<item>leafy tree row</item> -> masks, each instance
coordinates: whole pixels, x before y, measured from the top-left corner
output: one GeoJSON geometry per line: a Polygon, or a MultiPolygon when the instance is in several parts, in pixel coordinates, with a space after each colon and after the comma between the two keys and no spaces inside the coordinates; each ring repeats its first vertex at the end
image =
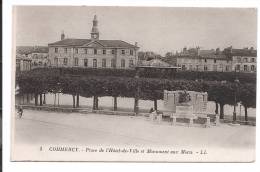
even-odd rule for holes
{"type": "Polygon", "coordinates": [[[228,104],[230,105],[234,105],[238,102],[242,102],[245,108],[246,119],[247,121],[247,108],[256,106],[256,85],[252,83],[237,83],[231,82],[209,81],[176,80],[167,79],[149,78],[120,77],[110,76],[60,75],[57,71],[56,73],[28,72],[29,73],[24,73],[17,77],[17,84],[19,85],[21,94],[34,94],[35,98],[35,105],[42,105],[42,95],[43,95],[49,92],[54,94],[59,93],[69,94],[72,95],[73,101],[73,107],[79,107],[79,96],[86,97],[94,97],[93,102],[93,109],[98,109],[98,97],[106,96],[110,96],[114,97],[114,109],[117,110],[117,97],[133,97],[137,99],[137,95],[141,99],[154,101],[155,109],[157,109],[157,100],[163,99],[163,90],[187,90],[208,92],[209,101],[214,101],[216,104],[216,113],[218,113],[218,107],[220,107],[220,118],[224,118],[224,105],[228,104]],[[236,93],[236,103],[234,98],[236,93]],[[37,101],[39,96],[40,102],[37,101]]]}
{"type": "MultiPolygon", "coordinates": [[[[208,72],[202,71],[204,72],[196,71],[179,71],[175,72],[169,69],[168,70],[150,69],[149,70],[141,69],[139,73],[140,77],[145,78],[162,78],[182,80],[191,80],[196,81],[194,80],[217,81],[223,81],[234,82],[235,78],[239,79],[240,83],[256,83],[256,73],[251,73],[219,72],[208,71],[208,72]]],[[[133,69],[110,69],[88,68],[77,68],[69,67],[67,68],[37,68],[27,72],[28,73],[33,73],[41,75],[43,73],[47,75],[58,75],[87,76],[104,76],[127,77],[135,77],[137,71],[133,69]]]]}

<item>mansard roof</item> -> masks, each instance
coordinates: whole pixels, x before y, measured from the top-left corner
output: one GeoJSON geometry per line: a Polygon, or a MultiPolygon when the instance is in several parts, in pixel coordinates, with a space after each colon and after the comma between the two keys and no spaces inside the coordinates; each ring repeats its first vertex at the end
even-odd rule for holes
{"type": "Polygon", "coordinates": [[[50,46],[76,46],[74,47],[87,46],[89,44],[93,43],[97,43],[104,47],[111,48],[138,48],[137,46],[133,45],[121,40],[94,40],[94,41],[90,39],[73,39],[69,38],[67,39],[61,40],[53,43],[47,44],[50,46]]]}
{"type": "Polygon", "coordinates": [[[223,52],[227,55],[232,56],[240,56],[253,57],[257,57],[257,49],[256,51],[253,47],[249,48],[237,49],[232,48],[232,45],[231,47],[225,48],[223,52]]]}
{"type": "Polygon", "coordinates": [[[232,49],[232,53],[231,51],[232,56],[243,56],[252,57],[256,57],[257,55],[257,51],[252,49],[251,50],[249,49],[232,49]]]}

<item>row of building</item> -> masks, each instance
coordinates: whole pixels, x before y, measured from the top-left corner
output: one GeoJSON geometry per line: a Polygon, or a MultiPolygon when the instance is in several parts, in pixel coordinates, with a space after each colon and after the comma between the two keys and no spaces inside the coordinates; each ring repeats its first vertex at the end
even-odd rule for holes
{"type": "Polygon", "coordinates": [[[32,68],[41,67],[46,67],[50,65],[50,62],[48,56],[48,47],[42,46],[20,46],[16,47],[16,70],[18,71],[22,71],[31,70],[32,68]]]}
{"type": "Polygon", "coordinates": [[[76,39],[66,38],[64,33],[61,34],[61,39],[56,42],[48,44],[48,48],[35,48],[31,51],[26,52],[17,51],[16,59],[18,70],[29,70],[35,67],[75,67],[98,68],[109,68],[132,69],[138,65],[143,65],[168,66],[177,66],[180,70],[203,71],[216,71],[227,72],[231,71],[252,72],[256,72],[256,60],[257,52],[253,48],[237,49],[230,47],[226,48],[222,52],[219,48],[210,50],[203,50],[198,47],[189,49],[185,48],[181,51],[164,58],[153,60],[149,62],[138,58],[138,52],[139,48],[137,43],[131,44],[121,40],[103,40],[99,39],[99,34],[97,17],[94,15],[93,24],[90,35],[91,39],[76,39]]]}
{"type": "Polygon", "coordinates": [[[170,57],[171,59],[168,60],[170,64],[180,67],[181,70],[202,71],[211,71],[228,72],[232,71],[249,72],[256,72],[256,63],[257,51],[253,49],[253,47],[249,48],[239,49],[235,49],[231,46],[232,47],[225,48],[222,52],[218,47],[215,51],[214,49],[208,50],[202,50],[198,47],[189,49],[185,48],[179,53],[177,53],[170,57]]]}

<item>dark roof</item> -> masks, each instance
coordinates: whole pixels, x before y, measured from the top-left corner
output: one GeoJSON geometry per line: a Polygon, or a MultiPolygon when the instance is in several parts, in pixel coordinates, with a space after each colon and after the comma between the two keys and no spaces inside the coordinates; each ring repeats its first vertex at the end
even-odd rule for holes
{"type": "Polygon", "coordinates": [[[248,56],[252,57],[256,57],[257,55],[257,51],[256,50],[244,49],[232,49],[232,53],[230,53],[234,56],[247,56],[250,57],[248,56]]]}
{"type": "Polygon", "coordinates": [[[209,56],[217,54],[216,53],[214,49],[210,49],[212,50],[200,50],[199,53],[200,56],[209,56]]]}
{"type": "Polygon", "coordinates": [[[139,65],[143,66],[147,66],[160,67],[158,66],[163,67],[171,67],[171,64],[170,64],[159,59],[151,59],[153,60],[145,61],[139,61],[139,65]]]}
{"type": "Polygon", "coordinates": [[[53,43],[47,44],[53,46],[53,45],[57,46],[55,45],[67,46],[65,45],[72,46],[81,46],[85,44],[89,43],[92,41],[89,39],[63,39],[65,40],[61,40],[53,43]]]}
{"type": "MultiPolygon", "coordinates": [[[[49,44],[49,46],[83,46],[83,45],[91,43],[92,41],[91,39],[66,39],[52,43],[49,44]]],[[[98,43],[105,47],[109,47],[126,48],[139,48],[134,45],[128,43],[120,40],[96,40],[92,43],[98,43]]]]}
{"type": "Polygon", "coordinates": [[[16,53],[20,54],[24,54],[39,53],[48,53],[48,47],[46,46],[17,46],[16,49],[16,53]]]}
{"type": "Polygon", "coordinates": [[[200,59],[211,59],[224,60],[228,60],[230,59],[226,56],[222,54],[221,55],[217,55],[207,56],[192,56],[188,55],[184,56],[185,55],[179,56],[175,56],[178,58],[185,58],[200,59]]]}

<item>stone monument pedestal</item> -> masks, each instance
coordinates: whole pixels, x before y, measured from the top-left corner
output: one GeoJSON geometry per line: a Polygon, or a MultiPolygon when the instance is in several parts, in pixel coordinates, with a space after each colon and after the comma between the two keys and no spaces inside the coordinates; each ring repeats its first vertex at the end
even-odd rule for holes
{"type": "Polygon", "coordinates": [[[220,118],[218,114],[216,114],[216,118],[215,123],[216,126],[219,126],[220,120],[220,118]]]}
{"type": "Polygon", "coordinates": [[[150,113],[150,116],[149,117],[151,121],[154,121],[155,117],[155,113],[150,113]]]}
{"type": "Polygon", "coordinates": [[[207,128],[210,127],[210,117],[206,117],[206,126],[207,128]]]}
{"type": "Polygon", "coordinates": [[[192,117],[188,119],[191,120],[189,122],[189,126],[193,126],[193,121],[194,117],[193,119],[192,117]]]}
{"type": "Polygon", "coordinates": [[[172,125],[176,125],[176,123],[177,121],[175,116],[171,116],[172,120],[172,125]]]}
{"type": "Polygon", "coordinates": [[[193,125],[193,121],[196,117],[197,118],[195,114],[193,114],[193,105],[187,104],[182,104],[184,105],[180,105],[176,106],[176,113],[173,113],[172,118],[173,122],[172,120],[172,125],[175,125],[176,123],[176,119],[179,118],[184,118],[189,119],[189,126],[192,126],[193,125]]]}
{"type": "Polygon", "coordinates": [[[180,105],[176,106],[176,113],[175,115],[181,118],[196,118],[196,115],[193,114],[193,105],[189,105],[187,104],[185,105],[180,105]]]}
{"type": "Polygon", "coordinates": [[[158,114],[157,117],[157,122],[160,124],[162,120],[162,114],[158,114]]]}

